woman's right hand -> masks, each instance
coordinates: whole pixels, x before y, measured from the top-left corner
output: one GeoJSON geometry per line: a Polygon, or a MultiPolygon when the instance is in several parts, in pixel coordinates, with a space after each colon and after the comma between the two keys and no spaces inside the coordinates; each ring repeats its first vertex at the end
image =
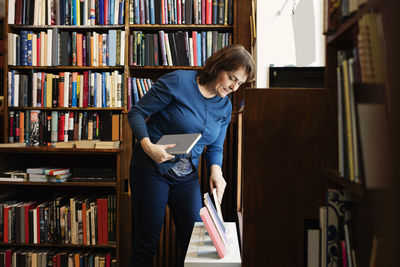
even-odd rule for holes
{"type": "Polygon", "coordinates": [[[176,157],[175,156],[170,154],[166,151],[166,149],[171,148],[175,146],[175,144],[161,145],[153,144],[147,136],[140,141],[140,143],[145,153],[157,163],[161,163],[172,159],[176,157]]]}

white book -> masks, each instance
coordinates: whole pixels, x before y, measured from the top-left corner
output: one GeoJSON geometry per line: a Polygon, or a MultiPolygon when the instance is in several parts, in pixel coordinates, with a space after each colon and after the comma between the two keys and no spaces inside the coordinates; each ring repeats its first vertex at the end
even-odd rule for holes
{"type": "Polygon", "coordinates": [[[8,0],[8,24],[15,24],[15,0],[8,0]]]}
{"type": "Polygon", "coordinates": [[[121,31],[121,41],[120,58],[120,65],[122,66],[126,65],[124,64],[125,50],[125,31],[121,31]]]}
{"type": "Polygon", "coordinates": [[[69,72],[65,72],[64,75],[64,100],[63,107],[68,107],[69,105],[69,88],[71,73],[69,72]]]}
{"type": "MultiPolygon", "coordinates": [[[[52,2],[54,0],[44,0],[47,1],[47,25],[51,25],[51,12],[52,8],[51,10],[52,2]]],[[[51,38],[50,39],[51,41],[51,38]]]]}
{"type": "Polygon", "coordinates": [[[36,107],[37,105],[37,79],[38,73],[34,72],[36,73],[33,73],[32,82],[32,101],[31,105],[32,107],[36,107]]]}
{"type": "Polygon", "coordinates": [[[83,83],[84,79],[83,78],[83,73],[82,75],[78,75],[78,79],[79,91],[79,107],[83,107],[83,94],[84,92],[83,87],[83,83]]]}
{"type": "Polygon", "coordinates": [[[33,33],[32,38],[32,66],[36,66],[38,65],[37,62],[37,34],[35,33],[33,33]]]}
{"type": "Polygon", "coordinates": [[[188,154],[196,143],[198,142],[201,137],[201,133],[192,133],[188,134],[176,134],[164,135],[158,140],[157,144],[162,145],[172,144],[176,144],[174,147],[167,149],[167,153],[175,155],[176,154],[188,154]]]}
{"type": "Polygon", "coordinates": [[[37,212],[37,209],[35,208],[33,208],[33,243],[36,244],[38,243],[37,228],[37,220],[38,222],[37,214],[38,216],[37,212]]]}
{"type": "Polygon", "coordinates": [[[192,37],[189,37],[189,43],[190,59],[190,66],[194,66],[194,62],[193,47],[193,41],[192,37]]]}
{"type": "Polygon", "coordinates": [[[14,89],[13,93],[14,103],[14,107],[18,107],[19,101],[19,80],[20,76],[19,74],[15,74],[14,77],[14,89]]]}
{"type": "Polygon", "coordinates": [[[169,42],[168,33],[164,33],[164,39],[166,54],[167,56],[168,66],[173,66],[173,64],[171,52],[169,42]]]}
{"type": "Polygon", "coordinates": [[[48,29],[47,32],[47,60],[46,65],[48,66],[52,66],[52,47],[53,35],[53,31],[52,29],[48,29]]]}

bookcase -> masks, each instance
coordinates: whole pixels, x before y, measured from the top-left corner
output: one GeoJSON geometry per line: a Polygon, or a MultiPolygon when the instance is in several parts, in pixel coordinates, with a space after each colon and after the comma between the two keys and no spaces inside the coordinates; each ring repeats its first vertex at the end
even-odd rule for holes
{"type": "MultiPolygon", "coordinates": [[[[68,114],[82,114],[82,121],[94,124],[93,135],[81,133],[80,139],[118,140],[122,143],[120,148],[110,149],[56,148],[52,146],[51,131],[38,140],[39,146],[29,146],[21,148],[1,148],[5,159],[3,168],[41,167],[48,159],[50,168],[63,165],[73,168],[94,168],[98,166],[107,166],[115,172],[115,183],[68,182],[60,184],[34,184],[29,182],[11,183],[2,182],[1,189],[22,188],[34,197],[39,188],[45,193],[67,189],[78,192],[113,192],[117,199],[116,227],[117,233],[116,243],[104,247],[114,252],[118,266],[127,266],[131,247],[131,212],[129,185],[129,163],[131,155],[132,138],[127,119],[128,110],[135,103],[134,88],[144,89],[143,94],[156,79],[166,73],[179,69],[199,69],[201,64],[183,60],[182,44],[176,44],[176,53],[164,63],[161,52],[160,31],[168,35],[171,46],[175,44],[172,38],[180,39],[185,32],[193,38],[196,31],[196,37],[207,38],[207,31],[211,40],[217,40],[216,44],[241,43],[250,51],[250,28],[249,23],[250,5],[248,0],[202,1],[168,1],[175,6],[164,6],[164,16],[178,20],[162,21],[161,5],[167,1],[108,1],[110,10],[123,15],[122,21],[114,17],[114,23],[106,22],[104,13],[99,11],[106,1],[81,1],[80,5],[73,1],[60,1],[60,12],[55,12],[53,17],[44,16],[49,9],[44,4],[52,1],[6,1],[6,11],[12,5],[4,20],[4,66],[2,94],[5,98],[3,113],[2,133],[5,142],[31,142],[30,134],[20,131],[17,138],[15,123],[20,121],[22,113],[25,120],[35,113],[39,115],[39,125],[51,126],[51,122],[46,122],[49,116],[56,117],[68,114]],[[37,93],[39,88],[49,90],[43,83],[50,77],[53,81],[52,90],[64,82],[64,88],[76,86],[77,98],[60,93],[55,90],[46,98],[23,90],[33,87],[37,93]],[[32,54],[23,54],[17,46],[18,40],[26,38],[27,52],[31,37],[48,44],[47,49],[32,48],[32,54]],[[190,23],[188,17],[182,24],[183,12],[190,3],[199,20],[190,23]],[[225,19],[216,23],[203,16],[210,13],[217,6],[225,19]],[[94,3],[94,22],[92,12],[81,12],[81,21],[70,16],[76,9],[87,10],[94,3]],[[38,3],[42,3],[41,16],[33,12],[20,13],[38,3]],[[21,82],[18,102],[15,98],[13,86],[21,82]],[[8,23],[10,14],[15,15],[11,20],[18,23],[8,23]],[[36,85],[28,82],[33,78],[39,81],[36,85]],[[43,54],[52,55],[46,59],[39,59],[43,54]],[[69,19],[69,25],[57,22],[69,19]],[[181,7],[179,24],[179,6],[185,4],[186,8],[181,7]],[[71,6],[63,9],[64,3],[71,6]],[[43,163],[35,158],[44,158],[43,163]]],[[[223,169],[228,185],[225,195],[223,210],[227,219],[234,220],[235,180],[236,126],[237,111],[242,95],[234,94],[231,98],[234,108],[231,126],[227,135],[223,169]]],[[[176,266],[179,251],[175,247],[173,222],[168,209],[161,235],[158,252],[154,260],[154,266],[176,266]]],[[[87,246],[50,244],[33,245],[28,243],[25,247],[72,248],[92,249],[102,251],[103,245],[87,246]]],[[[208,183],[205,171],[205,163],[201,162],[200,172],[202,189],[208,192],[208,183]]],[[[19,248],[25,245],[9,243],[2,246],[19,248]]],[[[67,132],[69,141],[77,137],[72,136],[67,132]]],[[[74,118],[74,122],[79,121],[79,116],[74,118]]],[[[31,128],[24,126],[24,131],[31,128]]]]}
{"type": "Polygon", "coordinates": [[[337,159],[329,164],[327,171],[327,210],[332,209],[332,194],[340,194],[339,201],[345,209],[339,212],[338,218],[331,220],[334,216],[328,212],[326,219],[328,227],[336,226],[337,233],[331,240],[340,251],[336,256],[331,254],[331,244],[327,245],[326,264],[337,261],[337,266],[347,261],[348,266],[398,266],[395,252],[398,246],[392,239],[399,235],[395,225],[399,216],[394,212],[398,207],[398,168],[395,163],[398,158],[398,143],[396,135],[398,131],[398,100],[399,78],[391,69],[398,64],[399,54],[398,49],[399,39],[393,26],[399,21],[398,16],[399,6],[397,1],[377,1],[350,1],[335,8],[329,5],[328,14],[337,14],[327,19],[326,48],[326,89],[330,93],[329,104],[336,117],[331,117],[336,124],[336,142],[332,142],[337,159]],[[346,253],[342,253],[343,248],[350,249],[346,253]],[[342,190],[343,195],[337,190],[342,190]]]}
{"type": "MultiPolygon", "coordinates": [[[[398,266],[398,236],[399,180],[398,154],[399,112],[399,78],[394,70],[399,62],[399,38],[394,26],[399,22],[399,2],[389,1],[365,1],[352,12],[339,18],[335,27],[326,32],[326,62],[325,87],[313,89],[301,88],[269,88],[244,90],[242,161],[241,208],[243,215],[243,239],[242,248],[243,266],[306,266],[306,237],[307,223],[310,219],[321,223],[321,237],[326,236],[330,243],[324,249],[320,240],[321,253],[319,257],[320,266],[398,266]],[[366,28],[362,17],[368,13],[381,14],[382,25],[377,28],[379,37],[369,35],[378,42],[368,45],[385,47],[382,53],[382,68],[374,71],[384,71],[382,81],[371,80],[349,83],[350,79],[344,77],[343,60],[350,53],[366,47],[357,45],[365,36],[358,35],[366,28]],[[348,125],[356,127],[359,160],[363,163],[358,175],[350,174],[348,145],[353,137],[347,137],[345,112],[346,106],[355,108],[355,122],[348,125]],[[333,215],[319,209],[334,204],[326,199],[337,196],[341,207],[337,220],[325,233],[322,228],[333,215]],[[343,248],[347,249],[345,238],[346,226],[349,230],[349,245],[354,251],[356,263],[341,264],[345,256],[349,260],[354,255],[342,254],[343,248]],[[346,78],[348,87],[354,89],[354,103],[350,104],[343,100],[346,78]],[[365,105],[380,108],[371,108],[365,117],[365,105]],[[358,177],[358,182],[350,181],[351,177],[358,177]],[[384,131],[383,121],[388,130],[384,131]],[[369,162],[371,155],[375,161],[369,162]],[[390,149],[383,150],[384,145],[390,149]]],[[[373,65],[372,60],[367,63],[364,69],[354,71],[368,72],[373,65]]],[[[370,60],[376,59],[377,47],[369,51],[370,60]]],[[[333,15],[347,9],[339,5],[333,15]]],[[[326,1],[327,5],[336,1],[326,1]]],[[[340,1],[348,4],[353,1],[340,1]]]]}

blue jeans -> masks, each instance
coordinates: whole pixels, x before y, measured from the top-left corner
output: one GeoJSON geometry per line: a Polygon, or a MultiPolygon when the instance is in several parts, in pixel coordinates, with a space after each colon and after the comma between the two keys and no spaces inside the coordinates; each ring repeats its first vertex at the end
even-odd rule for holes
{"type": "Polygon", "coordinates": [[[132,173],[131,179],[133,208],[133,241],[132,256],[133,266],[149,266],[153,257],[156,252],[162,226],[164,221],[166,205],[168,204],[175,223],[176,235],[177,240],[182,249],[183,255],[185,255],[188,246],[195,221],[201,221],[199,211],[202,206],[202,201],[197,171],[182,177],[178,177],[171,171],[164,175],[160,175],[158,172],[134,167],[132,173]]]}

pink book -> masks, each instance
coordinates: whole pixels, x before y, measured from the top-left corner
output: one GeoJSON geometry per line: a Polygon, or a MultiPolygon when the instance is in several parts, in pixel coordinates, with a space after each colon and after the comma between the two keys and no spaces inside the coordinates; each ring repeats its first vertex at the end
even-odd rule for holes
{"type": "Polygon", "coordinates": [[[342,267],[347,267],[347,261],[346,246],[345,241],[341,240],[343,241],[340,241],[341,250],[342,254],[342,267]]]}
{"type": "Polygon", "coordinates": [[[213,243],[216,248],[218,254],[220,258],[224,257],[226,252],[226,248],[223,241],[220,236],[209,213],[207,208],[205,207],[204,207],[200,209],[200,217],[201,217],[205,227],[210,236],[213,243]]]}

